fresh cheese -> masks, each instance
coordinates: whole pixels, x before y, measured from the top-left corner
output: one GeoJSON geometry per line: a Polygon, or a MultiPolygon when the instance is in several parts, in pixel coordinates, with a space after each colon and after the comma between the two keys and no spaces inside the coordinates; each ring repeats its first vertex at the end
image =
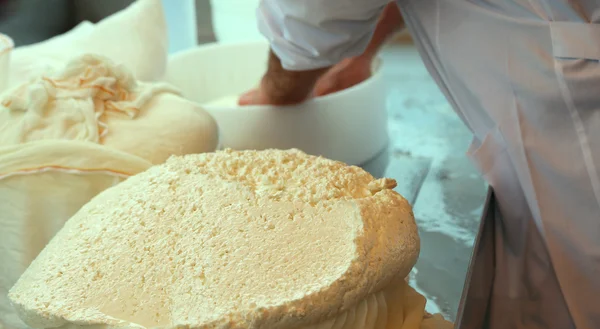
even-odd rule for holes
{"type": "Polygon", "coordinates": [[[233,328],[416,329],[428,318],[424,311],[425,299],[409,288],[403,279],[415,264],[419,251],[419,239],[410,204],[392,189],[396,182],[388,179],[375,179],[362,169],[292,150],[226,151],[175,157],[101,193],[74,215],[31,265],[11,290],[9,296],[20,317],[31,327],[45,328],[100,325],[106,329],[126,326],[142,328],[233,328]]]}

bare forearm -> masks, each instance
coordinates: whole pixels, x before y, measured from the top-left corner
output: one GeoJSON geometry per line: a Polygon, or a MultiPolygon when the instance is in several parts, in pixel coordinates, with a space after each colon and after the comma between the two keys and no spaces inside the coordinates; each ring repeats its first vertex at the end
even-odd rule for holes
{"type": "Polygon", "coordinates": [[[274,103],[280,105],[294,104],[304,101],[309,95],[320,76],[326,72],[329,68],[325,68],[305,71],[290,71],[283,68],[280,59],[270,50],[269,57],[268,70],[261,83],[261,86],[274,103]]]}
{"type": "MultiPolygon", "coordinates": [[[[279,58],[271,51],[269,56],[268,70],[261,82],[261,93],[264,100],[258,102],[266,102],[276,105],[286,105],[299,103],[307,99],[312,92],[319,78],[328,71],[330,67],[313,70],[297,71],[291,71],[284,69],[279,58]]],[[[366,68],[364,76],[352,77],[355,82],[349,81],[335,85],[333,89],[329,88],[334,91],[338,88],[344,88],[360,82],[370,75],[370,67],[372,59],[375,57],[380,49],[393,34],[404,27],[404,23],[398,7],[395,3],[389,3],[385,8],[378,20],[376,28],[368,45],[364,52],[360,55],[346,59],[336,67],[343,65],[350,67],[366,68]]]]}
{"type": "Polygon", "coordinates": [[[375,31],[368,46],[362,56],[363,57],[372,58],[376,56],[378,52],[388,39],[396,32],[404,28],[404,21],[397,5],[395,2],[390,2],[385,8],[381,16],[380,17],[375,31]]]}

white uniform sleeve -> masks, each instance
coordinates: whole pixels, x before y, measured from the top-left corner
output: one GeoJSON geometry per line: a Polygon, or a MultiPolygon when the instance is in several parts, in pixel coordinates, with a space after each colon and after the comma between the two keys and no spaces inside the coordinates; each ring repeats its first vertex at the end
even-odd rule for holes
{"type": "Polygon", "coordinates": [[[256,14],[260,31],[270,42],[272,50],[280,59],[284,68],[288,70],[308,70],[326,67],[333,65],[345,58],[361,54],[368,44],[381,13],[390,0],[262,0],[256,14]]]}

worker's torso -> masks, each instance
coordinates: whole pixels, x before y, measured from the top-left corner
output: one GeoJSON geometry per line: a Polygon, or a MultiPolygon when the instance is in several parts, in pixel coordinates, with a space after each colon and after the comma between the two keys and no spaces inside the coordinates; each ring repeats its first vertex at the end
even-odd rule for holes
{"type": "Polygon", "coordinates": [[[600,26],[593,23],[600,20],[600,1],[586,1],[501,0],[481,1],[453,0],[400,0],[399,5],[430,71],[454,108],[476,136],[469,153],[496,193],[503,220],[496,223],[495,251],[489,251],[495,262],[489,327],[494,329],[517,328],[600,328],[600,192],[599,170],[600,166],[600,26]]]}

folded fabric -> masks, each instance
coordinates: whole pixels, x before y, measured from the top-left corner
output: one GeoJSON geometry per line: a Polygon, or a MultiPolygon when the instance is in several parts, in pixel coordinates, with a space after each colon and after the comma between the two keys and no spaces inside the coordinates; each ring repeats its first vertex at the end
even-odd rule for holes
{"type": "Polygon", "coordinates": [[[217,126],[212,117],[195,104],[182,98],[175,89],[164,83],[140,83],[125,66],[115,64],[107,58],[95,55],[84,55],[74,59],[60,70],[55,70],[12,89],[0,96],[0,226],[0,329],[27,328],[16,316],[6,297],[6,293],[36,256],[70,217],[98,193],[156,164],[164,162],[169,156],[214,151],[218,143],[217,126]]]}
{"type": "Polygon", "coordinates": [[[164,83],[141,83],[122,65],[116,65],[107,58],[94,55],[84,55],[71,61],[65,68],[37,78],[6,93],[0,99],[0,145],[14,145],[32,141],[64,139],[97,143],[137,155],[155,164],[165,161],[169,156],[214,151],[217,145],[217,127],[211,116],[195,104],[180,97],[176,89],[164,83]]]}

